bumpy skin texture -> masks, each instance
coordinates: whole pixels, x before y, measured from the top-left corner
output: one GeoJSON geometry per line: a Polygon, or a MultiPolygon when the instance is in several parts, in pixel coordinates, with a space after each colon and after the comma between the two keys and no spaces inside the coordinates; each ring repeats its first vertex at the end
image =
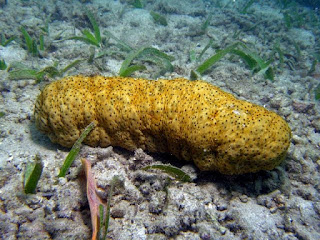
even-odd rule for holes
{"type": "Polygon", "coordinates": [[[129,150],[140,148],[152,152],[168,152],[180,159],[189,161],[193,160],[200,170],[212,170],[231,175],[272,169],[283,160],[290,143],[291,131],[287,123],[277,114],[259,106],[240,100],[212,85],[203,81],[191,81],[180,78],[172,80],[150,80],[129,78],[93,76],[94,77],[72,76],[52,83],[46,86],[37,99],[35,110],[35,118],[37,127],[43,132],[47,134],[52,141],[70,148],[78,138],[81,132],[93,120],[97,125],[84,141],[87,145],[105,147],[110,145],[123,147],[129,150]]]}

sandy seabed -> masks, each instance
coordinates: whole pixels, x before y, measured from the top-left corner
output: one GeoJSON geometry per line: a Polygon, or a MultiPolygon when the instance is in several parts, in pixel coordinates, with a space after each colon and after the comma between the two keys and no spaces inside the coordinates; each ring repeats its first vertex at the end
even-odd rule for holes
{"type": "MultiPolygon", "coordinates": [[[[119,181],[112,196],[110,225],[108,235],[110,239],[303,239],[320,239],[319,169],[320,165],[320,107],[314,96],[314,90],[319,83],[320,69],[318,64],[313,73],[308,73],[315,58],[314,53],[319,52],[319,12],[298,5],[285,8],[277,1],[261,1],[252,5],[245,14],[240,12],[246,1],[193,1],[146,0],[144,9],[131,8],[127,1],[93,1],[85,4],[80,1],[26,1],[8,0],[8,4],[0,9],[0,29],[7,37],[14,36],[19,37],[6,47],[0,46],[0,59],[13,66],[18,62],[30,68],[42,69],[57,62],[60,69],[77,59],[89,59],[92,51],[87,43],[65,39],[74,35],[81,35],[81,30],[91,28],[85,12],[88,8],[94,14],[104,37],[107,30],[117,38],[136,49],[145,46],[152,46],[174,57],[172,72],[159,73],[159,66],[146,61],[147,70],[135,72],[132,77],[155,78],[189,77],[191,71],[216,51],[240,40],[266,60],[272,55],[276,78],[273,82],[264,78],[263,74],[252,74],[247,65],[239,58],[227,56],[218,62],[204,75],[203,79],[242,99],[264,106],[285,118],[291,127],[293,136],[286,160],[275,170],[231,177],[212,172],[202,173],[193,164],[179,161],[170,155],[151,154],[138,149],[133,153],[116,147],[94,148],[83,146],[79,156],[91,160],[100,196],[106,200],[112,177],[118,175],[119,181]],[[40,57],[32,57],[22,45],[20,27],[24,26],[32,37],[38,36],[48,17],[49,21],[49,34],[45,36],[45,50],[40,53],[40,57]],[[164,163],[179,167],[192,177],[193,183],[183,183],[171,180],[164,173],[140,170],[144,166],[164,163]],[[154,22],[150,14],[151,10],[159,13],[166,17],[168,25],[164,26],[154,22]],[[198,57],[211,38],[213,43],[198,62],[189,56],[195,53],[198,57]],[[283,12],[293,15],[292,27],[286,26],[283,12]],[[206,31],[201,31],[201,27],[211,13],[211,17],[206,31]],[[283,62],[278,53],[274,53],[275,46],[279,46],[283,53],[283,62]],[[297,17],[301,16],[303,22],[298,22],[297,17]]],[[[0,239],[91,239],[91,223],[82,166],[79,158],[74,162],[66,178],[57,178],[57,174],[69,150],[54,144],[36,129],[33,119],[34,103],[43,86],[56,79],[46,78],[39,83],[32,79],[10,80],[8,71],[0,71],[1,110],[4,114],[0,122],[0,239]],[[23,194],[23,173],[27,163],[37,155],[41,157],[44,169],[35,194],[23,194]]],[[[84,61],[64,75],[84,74],[88,75],[99,74],[107,76],[118,75],[122,63],[128,53],[119,47],[117,39],[108,39],[102,48],[94,50],[109,52],[104,57],[95,59],[92,63],[84,61]]]]}

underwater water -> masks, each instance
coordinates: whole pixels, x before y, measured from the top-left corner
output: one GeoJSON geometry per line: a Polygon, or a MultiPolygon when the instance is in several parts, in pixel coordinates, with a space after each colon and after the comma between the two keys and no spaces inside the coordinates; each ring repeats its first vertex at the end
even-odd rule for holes
{"type": "Polygon", "coordinates": [[[311,7],[315,8],[319,8],[320,6],[320,1],[318,0],[298,0],[297,2],[301,4],[302,5],[311,7]]]}
{"type": "Polygon", "coordinates": [[[0,204],[0,239],[207,239],[320,239],[320,51],[320,16],[318,0],[293,1],[283,0],[92,0],[0,0],[0,204]],[[264,133],[232,130],[249,126],[252,122],[248,121],[252,105],[248,108],[245,101],[261,106],[277,114],[277,121],[265,120],[270,112],[255,115],[262,123],[258,128],[264,133]],[[72,145],[91,120],[93,124],[84,137],[84,144],[78,143],[70,152],[76,159],[60,172],[72,145]],[[46,86],[63,78],[77,75],[73,83],[58,84],[53,90],[45,92],[46,86]],[[179,84],[157,80],[187,79],[179,84]],[[94,82],[96,78],[100,78],[98,87],[91,87],[94,82]],[[211,111],[217,113],[211,119],[205,115],[211,111]],[[219,161],[219,167],[209,168],[215,161],[219,161]],[[147,124],[136,125],[136,118],[147,124]],[[241,116],[241,120],[235,120],[229,116],[241,116]],[[210,130],[200,130],[206,126],[213,126],[210,130]],[[109,77],[103,80],[96,75],[109,77]],[[180,129],[172,134],[171,129],[180,129]],[[233,114],[227,114],[228,108],[233,114]]]}

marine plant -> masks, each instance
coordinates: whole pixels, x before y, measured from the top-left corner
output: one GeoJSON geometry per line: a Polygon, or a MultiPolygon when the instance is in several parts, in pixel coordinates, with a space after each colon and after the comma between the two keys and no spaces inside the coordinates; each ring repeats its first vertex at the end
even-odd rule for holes
{"type": "MultiPolygon", "coordinates": [[[[32,38],[27,31],[22,25],[20,29],[23,36],[24,41],[25,43],[25,47],[28,52],[32,54],[32,56],[38,56],[39,54],[37,40],[32,38]]],[[[41,37],[40,36],[39,41],[43,41],[43,38],[41,37]]],[[[40,42],[40,45],[43,45],[43,43],[41,44],[40,42]]]]}
{"type": "MultiPolygon", "coordinates": [[[[95,47],[91,46],[89,50],[90,54],[88,59],[86,59],[87,63],[93,65],[101,71],[104,71],[104,66],[97,60],[105,56],[109,55],[116,54],[116,52],[113,52],[104,50],[96,52],[96,51],[95,47]]],[[[85,61],[85,59],[82,60],[85,61]]]]}
{"type": "Polygon", "coordinates": [[[308,75],[310,75],[315,72],[316,68],[317,63],[318,65],[318,60],[316,59],[315,58],[312,62],[311,66],[308,72],[308,75]]]}
{"type": "Polygon", "coordinates": [[[104,240],[106,239],[108,231],[110,218],[110,203],[113,190],[113,187],[112,190],[109,190],[108,198],[107,205],[107,209],[105,209],[104,205],[100,204],[99,207],[99,229],[98,233],[99,239],[104,240]]]}
{"type": "Polygon", "coordinates": [[[208,28],[208,27],[210,24],[212,17],[212,13],[211,15],[210,13],[204,22],[201,26],[200,29],[200,33],[205,34],[208,28]]]}
{"type": "Polygon", "coordinates": [[[129,76],[134,72],[140,70],[144,70],[146,69],[145,65],[139,64],[132,64],[133,60],[138,60],[149,61],[154,63],[158,65],[160,65],[161,69],[160,72],[155,75],[156,78],[156,76],[164,74],[165,72],[172,71],[173,67],[171,63],[174,59],[174,57],[168,55],[155,48],[151,47],[142,47],[137,50],[134,50],[129,53],[126,58],[123,62],[120,69],[119,74],[120,76],[124,77],[129,76]]]}
{"type": "Polygon", "coordinates": [[[17,69],[10,71],[9,72],[9,80],[14,80],[29,79],[33,79],[39,82],[43,80],[45,75],[49,73],[44,69],[40,70],[36,69],[30,69],[24,68],[26,69],[17,69]]]}
{"type": "Polygon", "coordinates": [[[241,33],[251,31],[255,29],[256,27],[260,25],[261,21],[259,21],[257,22],[251,26],[250,26],[243,28],[240,29],[236,31],[232,34],[232,38],[235,40],[238,40],[241,33]]]}
{"type": "Polygon", "coordinates": [[[165,173],[171,176],[177,181],[186,182],[190,182],[192,181],[190,176],[179,168],[168,165],[159,164],[156,165],[152,165],[142,168],[142,170],[146,170],[155,169],[165,173]]]}
{"type": "Polygon", "coordinates": [[[201,75],[207,70],[214,64],[227,54],[231,52],[239,43],[235,43],[222,50],[220,50],[215,54],[206,60],[199,66],[197,68],[195,71],[191,71],[191,74],[190,79],[193,80],[197,79],[200,77],[197,75],[201,75]]]}
{"type": "Polygon", "coordinates": [[[74,67],[83,61],[78,59],[74,61],[65,67],[61,69],[58,69],[58,62],[55,62],[54,65],[45,67],[41,69],[29,68],[20,63],[15,63],[10,66],[9,71],[9,77],[7,77],[11,80],[32,79],[36,80],[37,82],[38,83],[45,79],[45,77],[50,77],[52,78],[62,76],[70,69],[74,67]]]}
{"type": "Polygon", "coordinates": [[[302,55],[301,54],[301,50],[299,45],[296,41],[292,40],[292,44],[294,47],[296,51],[296,53],[292,53],[288,52],[282,48],[281,48],[280,44],[280,40],[278,39],[274,45],[271,53],[270,56],[276,60],[278,60],[278,64],[279,70],[282,70],[285,64],[292,70],[295,70],[295,67],[296,63],[300,61],[302,55]]]}
{"type": "Polygon", "coordinates": [[[86,29],[82,31],[82,36],[73,36],[66,39],[71,40],[77,40],[93,45],[97,47],[101,47],[102,45],[102,40],[99,27],[92,13],[88,10],[86,13],[87,16],[89,20],[93,30],[93,34],[92,32],[89,31],[91,30],[86,29]]]}
{"type": "Polygon", "coordinates": [[[243,7],[240,11],[241,14],[245,14],[248,13],[248,9],[252,6],[255,1],[256,0],[247,0],[247,1],[243,7]]]}
{"type": "Polygon", "coordinates": [[[0,70],[5,70],[7,68],[7,64],[6,64],[4,59],[1,60],[0,58],[0,70]]]}
{"type": "Polygon", "coordinates": [[[50,16],[46,18],[45,22],[43,27],[40,27],[41,31],[42,31],[40,35],[39,36],[39,49],[40,51],[44,51],[45,49],[45,43],[44,39],[45,35],[49,36],[49,24],[50,16]]]}
{"type": "Polygon", "coordinates": [[[135,49],[128,44],[121,40],[115,36],[109,31],[104,31],[104,34],[107,38],[112,39],[116,41],[116,46],[120,49],[124,51],[129,52],[135,49]]]}
{"type": "Polygon", "coordinates": [[[106,210],[103,204],[100,204],[99,207],[99,214],[100,218],[99,225],[99,239],[102,240],[106,240],[107,235],[109,226],[110,218],[110,212],[111,200],[113,193],[115,185],[115,184],[118,180],[118,176],[114,176],[111,181],[110,187],[108,191],[108,198],[107,202],[107,206],[106,210]]]}
{"type": "Polygon", "coordinates": [[[193,48],[190,52],[190,57],[189,55],[191,62],[196,62],[200,61],[205,52],[211,47],[213,43],[213,39],[210,39],[208,43],[202,50],[198,56],[197,55],[194,49],[193,48]]]}
{"type": "Polygon", "coordinates": [[[94,64],[98,69],[102,71],[103,70],[103,66],[99,66],[99,65],[96,60],[101,58],[105,56],[113,56],[117,54],[122,54],[122,51],[126,52],[129,52],[134,50],[134,48],[129,45],[115,36],[109,31],[104,31],[104,33],[103,33],[106,39],[106,42],[110,43],[110,39],[115,40],[115,46],[121,50],[121,51],[117,51],[107,50],[104,49],[97,51],[93,46],[89,48],[90,53],[89,57],[86,61],[90,64],[94,64]]]}
{"type": "Polygon", "coordinates": [[[136,8],[143,8],[144,7],[144,3],[143,0],[130,0],[129,3],[130,5],[136,8]]]}
{"type": "Polygon", "coordinates": [[[314,91],[315,99],[316,100],[320,100],[320,84],[318,84],[315,89],[314,91]]]}
{"type": "Polygon", "coordinates": [[[40,27],[40,32],[39,37],[38,39],[34,38],[31,37],[31,36],[26,29],[22,26],[20,28],[23,38],[22,40],[24,41],[24,46],[29,53],[33,55],[31,56],[40,56],[42,51],[46,50],[45,49],[45,36],[48,35],[49,35],[49,21],[50,17],[47,17],[47,18],[44,23],[44,27],[40,27]]]}
{"type": "Polygon", "coordinates": [[[307,12],[300,12],[297,7],[289,10],[283,11],[283,17],[285,24],[285,26],[289,29],[293,27],[297,27],[300,28],[304,25],[306,21],[306,16],[307,18],[308,14],[307,12]]]}
{"type": "Polygon", "coordinates": [[[284,61],[284,54],[280,46],[280,42],[278,41],[274,46],[274,52],[277,52],[278,53],[279,61],[279,68],[282,69],[283,69],[284,61]]]}
{"type": "Polygon", "coordinates": [[[194,32],[191,33],[191,36],[200,36],[206,34],[208,27],[210,24],[210,23],[212,16],[210,13],[208,16],[203,23],[202,23],[193,30],[194,32]]]}
{"type": "Polygon", "coordinates": [[[5,35],[2,33],[1,32],[0,41],[0,45],[4,47],[5,47],[9,44],[14,40],[16,39],[16,36],[11,36],[10,38],[6,39],[5,35]]]}
{"type": "Polygon", "coordinates": [[[313,54],[314,58],[312,62],[311,66],[308,72],[308,75],[310,75],[314,73],[316,69],[317,64],[320,62],[320,53],[318,52],[317,52],[313,54]]]}
{"type": "Polygon", "coordinates": [[[44,24],[44,26],[39,28],[44,32],[42,33],[44,33],[48,35],[49,35],[49,26],[50,16],[48,16],[45,21],[44,24]]]}
{"type": "Polygon", "coordinates": [[[211,38],[208,43],[203,49],[200,53],[198,57],[197,58],[198,61],[200,61],[204,53],[212,46],[213,41],[211,38]]]}
{"type": "Polygon", "coordinates": [[[294,1],[290,0],[277,0],[278,4],[283,8],[281,9],[286,9],[287,8],[291,5],[292,5],[294,1]]]}
{"type": "Polygon", "coordinates": [[[72,147],[63,164],[58,175],[58,177],[65,177],[66,174],[71,165],[77,156],[80,150],[81,144],[88,134],[92,131],[95,126],[95,122],[91,122],[83,131],[80,136],[77,140],[72,147]]]}
{"type": "Polygon", "coordinates": [[[273,59],[266,61],[256,53],[247,48],[248,47],[242,44],[242,46],[245,48],[241,49],[233,49],[230,53],[237,55],[245,62],[246,62],[253,74],[262,73],[266,79],[273,81],[274,79],[274,72],[272,66],[270,66],[273,61],[273,59]]]}
{"type": "Polygon", "coordinates": [[[190,76],[191,80],[199,79],[200,76],[205,72],[214,64],[226,55],[229,54],[233,54],[238,56],[245,62],[246,62],[253,74],[259,73],[263,73],[265,78],[274,81],[274,74],[273,69],[270,65],[272,60],[265,61],[256,53],[252,51],[244,44],[240,42],[237,42],[232,44],[224,49],[220,50],[215,54],[206,60],[195,69],[197,70],[192,70],[190,76]]]}
{"type": "Polygon", "coordinates": [[[298,62],[301,58],[302,54],[300,46],[297,42],[293,40],[293,45],[295,49],[297,54],[296,53],[295,57],[297,60],[298,62]]]}
{"type": "Polygon", "coordinates": [[[37,155],[36,154],[35,160],[28,162],[24,172],[24,181],[23,183],[24,189],[25,194],[34,193],[43,170],[43,165],[39,156],[37,155]]]}
{"type": "Polygon", "coordinates": [[[168,24],[166,18],[164,16],[157,13],[153,11],[150,11],[150,15],[151,15],[155,23],[158,23],[164,26],[167,26],[168,24]]]}

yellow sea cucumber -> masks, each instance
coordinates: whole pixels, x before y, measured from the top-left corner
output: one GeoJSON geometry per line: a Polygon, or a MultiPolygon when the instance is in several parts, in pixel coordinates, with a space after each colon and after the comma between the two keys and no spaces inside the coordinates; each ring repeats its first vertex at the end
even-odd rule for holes
{"type": "Polygon", "coordinates": [[[87,145],[105,147],[110,145],[123,147],[129,150],[140,148],[152,152],[168,152],[183,160],[193,161],[200,170],[209,170],[218,171],[224,174],[239,174],[273,169],[283,160],[290,143],[291,131],[287,123],[277,114],[257,105],[241,100],[204,81],[191,81],[181,78],[170,80],[152,80],[116,77],[90,76],[71,76],[54,82],[46,86],[37,99],[35,109],[35,121],[39,130],[47,134],[52,141],[70,148],[78,138],[81,132],[93,120],[97,125],[84,141],[87,145]]]}

